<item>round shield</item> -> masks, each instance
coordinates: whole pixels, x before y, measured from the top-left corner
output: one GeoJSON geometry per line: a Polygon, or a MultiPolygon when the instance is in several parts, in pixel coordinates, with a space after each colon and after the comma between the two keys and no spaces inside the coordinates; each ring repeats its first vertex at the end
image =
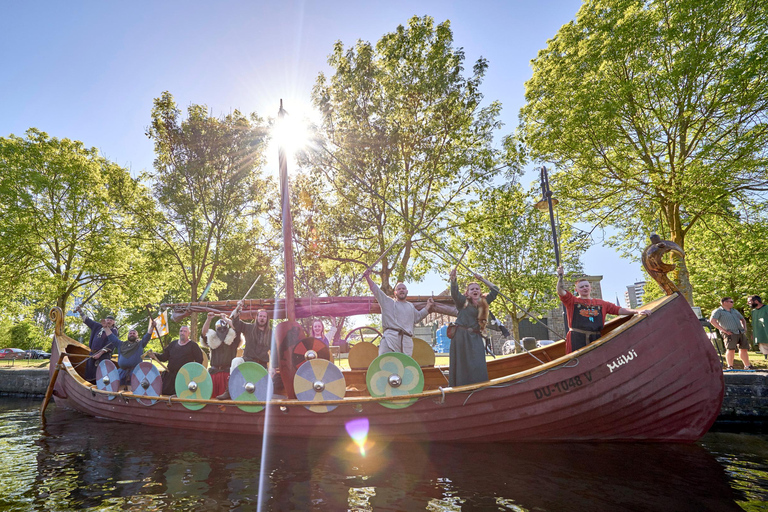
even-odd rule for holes
{"type": "MultiPolygon", "coordinates": [[[[346,383],[341,370],[329,361],[321,359],[308,360],[297,369],[294,379],[294,388],[298,400],[307,401],[337,400],[344,397],[346,390],[346,383]]],[[[332,405],[318,405],[316,406],[304,406],[312,412],[321,413],[329,412],[338,406],[332,405]]]]}
{"type": "Polygon", "coordinates": [[[370,342],[359,342],[351,347],[348,356],[348,362],[352,370],[364,370],[368,368],[373,361],[378,355],[378,347],[370,342]]]}
{"type": "MultiPolygon", "coordinates": [[[[417,362],[410,357],[402,353],[390,352],[378,356],[370,365],[366,374],[366,382],[369,393],[374,397],[381,397],[385,396],[400,397],[421,393],[424,386],[424,379],[422,371],[417,362]]],[[[399,400],[378,402],[385,407],[395,409],[405,408],[415,403],[415,399],[409,400],[399,400]]]]}
{"type": "Polygon", "coordinates": [[[425,340],[415,337],[413,339],[413,359],[417,361],[421,367],[429,366],[430,367],[435,365],[435,353],[432,347],[425,340]]]}
{"type": "MultiPolygon", "coordinates": [[[[181,367],[177,375],[175,381],[175,388],[176,394],[179,398],[208,400],[212,397],[213,385],[212,380],[207,370],[201,364],[194,362],[190,362],[181,367]]],[[[182,402],[182,404],[187,408],[191,410],[198,410],[203,408],[206,404],[182,402]]]]}
{"type": "MultiPolygon", "coordinates": [[[[231,374],[228,385],[228,390],[232,400],[244,402],[266,401],[268,393],[268,386],[271,382],[268,372],[263,366],[255,362],[244,362],[237,366],[231,374]]],[[[246,412],[259,412],[264,409],[264,405],[238,405],[238,408],[246,412]]]]}
{"type": "Polygon", "coordinates": [[[134,394],[143,396],[148,398],[138,398],[137,401],[144,405],[153,405],[157,400],[148,397],[159,397],[162,393],[162,379],[159,371],[151,362],[142,362],[133,369],[131,376],[131,389],[134,394]]]}
{"type": "MultiPolygon", "coordinates": [[[[102,360],[97,367],[96,381],[97,387],[99,390],[116,392],[119,391],[120,383],[120,379],[119,372],[115,364],[110,360],[102,360]]],[[[114,399],[116,395],[109,395],[106,397],[110,400],[114,399]]]]}
{"type": "Polygon", "coordinates": [[[310,337],[299,340],[299,341],[293,348],[291,353],[292,363],[295,368],[299,367],[305,362],[311,360],[322,359],[330,361],[330,348],[320,340],[310,337]]]}

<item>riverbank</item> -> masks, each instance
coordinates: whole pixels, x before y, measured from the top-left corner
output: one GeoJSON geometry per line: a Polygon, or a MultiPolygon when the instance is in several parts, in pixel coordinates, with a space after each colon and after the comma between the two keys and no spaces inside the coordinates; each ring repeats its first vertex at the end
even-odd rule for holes
{"type": "MultiPolygon", "coordinates": [[[[715,424],[719,428],[727,429],[756,427],[762,429],[768,425],[768,371],[747,372],[743,371],[730,371],[724,373],[725,385],[725,392],[720,414],[715,424]]],[[[7,396],[43,398],[48,385],[49,375],[48,368],[45,363],[41,363],[43,367],[12,366],[0,367],[0,396],[7,396]]]]}

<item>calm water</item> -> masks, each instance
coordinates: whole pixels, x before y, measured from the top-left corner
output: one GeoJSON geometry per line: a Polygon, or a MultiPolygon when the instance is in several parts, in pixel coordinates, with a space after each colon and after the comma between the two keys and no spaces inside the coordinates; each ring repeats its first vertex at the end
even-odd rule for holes
{"type": "Polygon", "coordinates": [[[282,439],[271,442],[263,455],[260,439],[191,433],[100,421],[50,406],[47,429],[42,430],[39,421],[39,402],[5,398],[0,398],[0,510],[256,510],[262,500],[262,510],[425,510],[608,511],[635,510],[639,511],[768,510],[768,435],[708,434],[698,445],[500,445],[466,446],[413,444],[407,445],[374,445],[363,458],[348,439],[333,443],[282,439]],[[264,469],[264,485],[259,487],[260,470],[264,469]]]}

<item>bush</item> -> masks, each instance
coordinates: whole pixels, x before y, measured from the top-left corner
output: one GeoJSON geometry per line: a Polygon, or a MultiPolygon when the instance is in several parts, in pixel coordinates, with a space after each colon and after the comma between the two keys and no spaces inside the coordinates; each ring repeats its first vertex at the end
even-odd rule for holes
{"type": "Polygon", "coordinates": [[[41,329],[34,323],[27,321],[22,321],[10,328],[8,332],[9,334],[11,347],[24,350],[31,349],[44,349],[46,341],[41,329]]]}

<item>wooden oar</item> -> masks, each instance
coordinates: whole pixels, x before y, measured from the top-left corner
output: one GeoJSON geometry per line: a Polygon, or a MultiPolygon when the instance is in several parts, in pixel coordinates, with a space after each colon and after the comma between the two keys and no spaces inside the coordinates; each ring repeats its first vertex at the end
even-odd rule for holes
{"type": "Polygon", "coordinates": [[[40,410],[42,426],[45,426],[46,420],[45,415],[45,411],[50,400],[54,389],[56,380],[61,367],[63,358],[66,354],[61,353],[57,362],[55,370],[50,379],[43,402],[41,406],[41,412],[40,410]]]}

